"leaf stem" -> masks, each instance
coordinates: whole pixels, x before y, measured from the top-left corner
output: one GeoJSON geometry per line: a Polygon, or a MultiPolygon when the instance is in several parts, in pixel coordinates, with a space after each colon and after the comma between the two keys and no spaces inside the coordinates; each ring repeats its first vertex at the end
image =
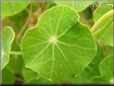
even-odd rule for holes
{"type": "Polygon", "coordinates": [[[101,24],[102,23],[108,19],[113,16],[113,10],[111,10],[105,14],[98,20],[96,22],[91,29],[91,32],[95,32],[98,28],[99,24],[100,26],[101,24]]]}
{"type": "Polygon", "coordinates": [[[24,26],[23,24],[22,28],[19,33],[17,37],[17,41],[16,41],[19,46],[20,46],[18,42],[21,36],[25,30],[31,17],[32,13],[32,3],[30,3],[30,8],[27,20],[26,19],[24,26]]]}
{"type": "MultiPolygon", "coordinates": [[[[106,25],[102,28],[101,29],[96,31],[96,32],[93,33],[94,36],[97,36],[103,34],[108,28],[112,23],[112,20],[108,22],[107,25],[106,25]]],[[[111,29],[111,28],[110,27],[110,29],[111,29]]]]}
{"type": "Polygon", "coordinates": [[[13,55],[21,55],[23,53],[16,51],[11,51],[10,54],[13,55]]]}

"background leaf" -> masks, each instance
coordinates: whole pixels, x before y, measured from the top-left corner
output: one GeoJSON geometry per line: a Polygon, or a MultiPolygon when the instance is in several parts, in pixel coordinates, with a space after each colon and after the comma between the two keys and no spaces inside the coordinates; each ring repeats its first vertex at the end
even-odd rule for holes
{"type": "Polygon", "coordinates": [[[89,0],[85,1],[85,0],[78,1],[64,0],[65,1],[61,0],[63,1],[59,0],[55,0],[55,3],[58,5],[65,5],[70,7],[76,11],[76,12],[80,12],[87,8],[87,7],[96,1],[93,0],[89,0]]]}
{"type": "Polygon", "coordinates": [[[7,67],[5,67],[2,71],[2,84],[6,84],[4,85],[9,84],[14,84],[15,76],[13,72],[7,67]]]}
{"type": "Polygon", "coordinates": [[[90,63],[91,59],[92,60],[96,53],[96,45],[91,33],[87,27],[83,25],[78,22],[78,17],[75,12],[71,9],[65,6],[57,6],[48,10],[42,15],[38,24],[36,27],[26,33],[23,39],[22,46],[22,53],[24,58],[25,64],[26,67],[31,69],[38,73],[39,75],[45,79],[55,82],[61,81],[69,81],[71,77],[72,77],[80,73],[85,66],[90,63]],[[32,49],[32,53],[31,51],[32,49]]]}
{"type": "Polygon", "coordinates": [[[102,61],[104,57],[103,50],[101,46],[97,45],[97,53],[93,60],[91,62],[80,74],[80,75],[74,78],[73,83],[76,83],[81,84],[82,83],[87,84],[91,83],[91,79],[96,76],[100,75],[99,69],[99,65],[101,61],[102,61]]]}
{"type": "Polygon", "coordinates": [[[23,73],[24,63],[23,58],[19,55],[10,55],[10,60],[8,64],[2,71],[3,74],[2,79],[2,84],[23,84],[24,80],[23,77],[23,73]]]}
{"type": "Polygon", "coordinates": [[[17,2],[10,0],[6,1],[8,0],[3,0],[2,3],[2,13],[1,11],[2,15],[2,19],[3,19],[8,16],[11,16],[20,12],[25,8],[28,6],[29,2],[29,0],[27,1],[22,1],[24,2],[20,1],[15,1],[17,2]]]}
{"type": "Polygon", "coordinates": [[[6,28],[2,29],[2,51],[1,49],[2,53],[2,59],[1,57],[2,61],[2,69],[8,64],[9,60],[10,53],[11,47],[11,45],[14,39],[15,35],[11,27],[4,27],[6,28]]]}
{"type": "Polygon", "coordinates": [[[114,77],[113,73],[114,75],[113,68],[113,55],[110,55],[106,57],[105,58],[101,63],[99,68],[100,70],[101,76],[98,76],[94,77],[92,81],[95,83],[97,83],[95,82],[99,83],[103,84],[101,83],[105,84],[103,83],[108,84],[113,84],[114,77]]]}

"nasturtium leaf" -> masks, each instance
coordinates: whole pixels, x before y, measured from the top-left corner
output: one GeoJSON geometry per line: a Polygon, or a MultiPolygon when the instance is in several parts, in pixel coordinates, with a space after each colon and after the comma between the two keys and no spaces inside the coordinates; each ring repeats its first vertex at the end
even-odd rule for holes
{"type": "Polygon", "coordinates": [[[93,38],[91,33],[88,28],[79,22],[78,21],[78,17],[75,11],[65,6],[56,6],[44,12],[40,18],[39,23],[32,29],[26,32],[22,42],[22,54],[24,58],[25,63],[25,67],[29,68],[33,70],[39,74],[39,75],[45,79],[55,82],[62,81],[68,81],[74,76],[78,75],[91,61],[94,57],[96,53],[96,44],[93,38]]]}
{"type": "Polygon", "coordinates": [[[2,3],[2,7],[1,11],[2,15],[1,13],[2,17],[2,19],[3,19],[8,16],[11,16],[20,12],[25,9],[28,5],[29,4],[29,0],[27,1],[22,1],[18,0],[18,1],[7,0],[3,0],[2,3]]]}
{"type": "Polygon", "coordinates": [[[99,65],[102,60],[103,60],[104,56],[103,52],[104,54],[103,49],[102,47],[98,45],[97,47],[97,51],[96,55],[89,65],[81,72],[79,76],[74,78],[73,81],[73,83],[83,84],[81,83],[86,84],[87,84],[91,83],[91,79],[96,76],[100,75],[99,69],[99,65]]]}
{"type": "MultiPolygon", "coordinates": [[[[111,46],[113,46],[113,18],[111,17],[101,23],[98,27],[98,28],[95,33],[96,38],[101,41],[105,44],[111,46]]],[[[99,20],[105,13],[106,13],[113,9],[113,5],[109,6],[111,5],[108,6],[108,4],[106,7],[101,5],[104,5],[102,2],[96,10],[93,16],[94,16],[94,20],[96,24],[98,19],[99,20]]]]}
{"type": "Polygon", "coordinates": [[[73,1],[69,0],[63,0],[65,1],[61,0],[55,0],[54,2],[58,5],[65,5],[70,7],[76,11],[76,12],[80,12],[87,8],[87,7],[96,1],[93,0],[86,0],[88,1],[82,0],[78,1],[78,0],[73,1]]]}
{"type": "Polygon", "coordinates": [[[3,28],[2,31],[2,51],[1,49],[2,53],[1,51],[2,55],[2,59],[1,57],[2,61],[2,69],[7,65],[9,61],[9,57],[11,49],[11,45],[14,39],[15,35],[12,28],[7,26],[8,27],[3,28]]]}
{"type": "Polygon", "coordinates": [[[114,78],[114,77],[113,73],[114,75],[113,67],[113,55],[110,55],[106,57],[105,58],[101,63],[99,67],[101,75],[102,76],[98,76],[94,77],[92,81],[95,83],[98,82],[96,83],[110,84],[114,84],[113,82],[114,78]]]}

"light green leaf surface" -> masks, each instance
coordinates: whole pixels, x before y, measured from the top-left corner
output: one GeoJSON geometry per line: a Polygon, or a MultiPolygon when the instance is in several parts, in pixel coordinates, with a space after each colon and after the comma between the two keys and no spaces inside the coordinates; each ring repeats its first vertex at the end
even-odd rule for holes
{"type": "Polygon", "coordinates": [[[5,17],[14,15],[20,12],[25,9],[28,5],[29,4],[29,0],[27,1],[19,1],[19,0],[15,2],[16,1],[8,0],[3,0],[2,3],[2,7],[1,11],[2,15],[1,13],[2,17],[3,20],[5,17]]]}
{"type": "Polygon", "coordinates": [[[11,45],[14,39],[15,35],[12,28],[10,27],[4,27],[6,28],[2,29],[2,51],[1,49],[2,55],[2,59],[1,57],[2,61],[2,69],[8,64],[9,60],[10,53],[11,47],[11,45]]]}
{"type": "Polygon", "coordinates": [[[95,22],[106,13],[111,10],[113,9],[113,5],[112,4],[110,5],[104,6],[103,2],[102,4],[101,2],[95,11],[93,15],[94,20],[95,22]]]}
{"type": "Polygon", "coordinates": [[[83,25],[78,22],[78,17],[75,12],[71,9],[65,6],[57,6],[50,9],[43,13],[40,19],[38,24],[33,29],[28,31],[25,35],[23,39],[22,46],[22,53],[24,58],[25,64],[26,67],[31,69],[38,73],[39,75],[45,79],[52,81],[58,82],[59,81],[69,81],[71,77],[72,77],[79,74],[82,70],[84,68],[88,65],[95,55],[96,53],[96,45],[91,33],[87,27],[83,25]]]}
{"type": "Polygon", "coordinates": [[[113,3],[114,3],[114,0],[102,0],[98,2],[105,4],[103,5],[109,5],[113,3]]]}
{"type": "MultiPolygon", "coordinates": [[[[100,24],[97,29],[95,33],[97,39],[101,41],[105,44],[111,46],[113,46],[113,17],[111,17],[107,19],[100,24]]],[[[112,6],[108,5],[107,6],[103,6],[103,4],[100,4],[96,11],[95,10],[94,16],[94,20],[97,24],[97,20],[99,20],[103,15],[111,10],[112,10],[112,6]]]]}
{"type": "Polygon", "coordinates": [[[97,54],[96,55],[89,65],[82,71],[78,77],[74,78],[73,83],[83,84],[81,83],[85,84],[89,84],[90,83],[92,78],[96,76],[100,75],[99,69],[99,65],[101,61],[102,61],[104,57],[103,52],[103,50],[98,44],[97,49],[97,54]]]}
{"type": "Polygon", "coordinates": [[[82,0],[78,1],[78,0],[75,1],[71,0],[73,1],[69,0],[55,0],[54,2],[58,5],[65,5],[70,7],[76,11],[76,12],[80,12],[87,8],[87,7],[96,1],[93,0],[86,0],[88,1],[82,0]]]}

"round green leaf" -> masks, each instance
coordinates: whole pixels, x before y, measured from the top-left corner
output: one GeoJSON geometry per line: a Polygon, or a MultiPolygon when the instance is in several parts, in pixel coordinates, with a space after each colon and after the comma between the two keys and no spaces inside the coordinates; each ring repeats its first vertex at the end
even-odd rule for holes
{"type": "Polygon", "coordinates": [[[41,17],[38,24],[33,29],[28,31],[25,35],[22,42],[22,53],[24,58],[25,64],[26,67],[31,69],[38,73],[39,75],[45,79],[52,81],[58,82],[59,81],[69,81],[71,77],[72,77],[79,74],[82,70],[84,68],[88,65],[95,55],[96,53],[96,44],[93,38],[91,33],[87,27],[82,24],[81,25],[78,21],[78,17],[75,12],[75,11],[65,6],[56,6],[44,12],[41,17]]]}
{"type": "Polygon", "coordinates": [[[2,59],[1,57],[2,61],[2,69],[7,65],[9,61],[9,57],[11,48],[11,45],[14,39],[15,35],[15,34],[12,29],[11,27],[4,27],[6,28],[2,29],[2,51],[1,49],[2,53],[2,59]]]}
{"type": "Polygon", "coordinates": [[[3,0],[2,3],[2,11],[1,9],[2,13],[1,11],[2,15],[2,19],[3,19],[8,16],[11,16],[20,12],[25,8],[28,6],[29,2],[30,1],[17,1],[7,0],[3,0]]]}

